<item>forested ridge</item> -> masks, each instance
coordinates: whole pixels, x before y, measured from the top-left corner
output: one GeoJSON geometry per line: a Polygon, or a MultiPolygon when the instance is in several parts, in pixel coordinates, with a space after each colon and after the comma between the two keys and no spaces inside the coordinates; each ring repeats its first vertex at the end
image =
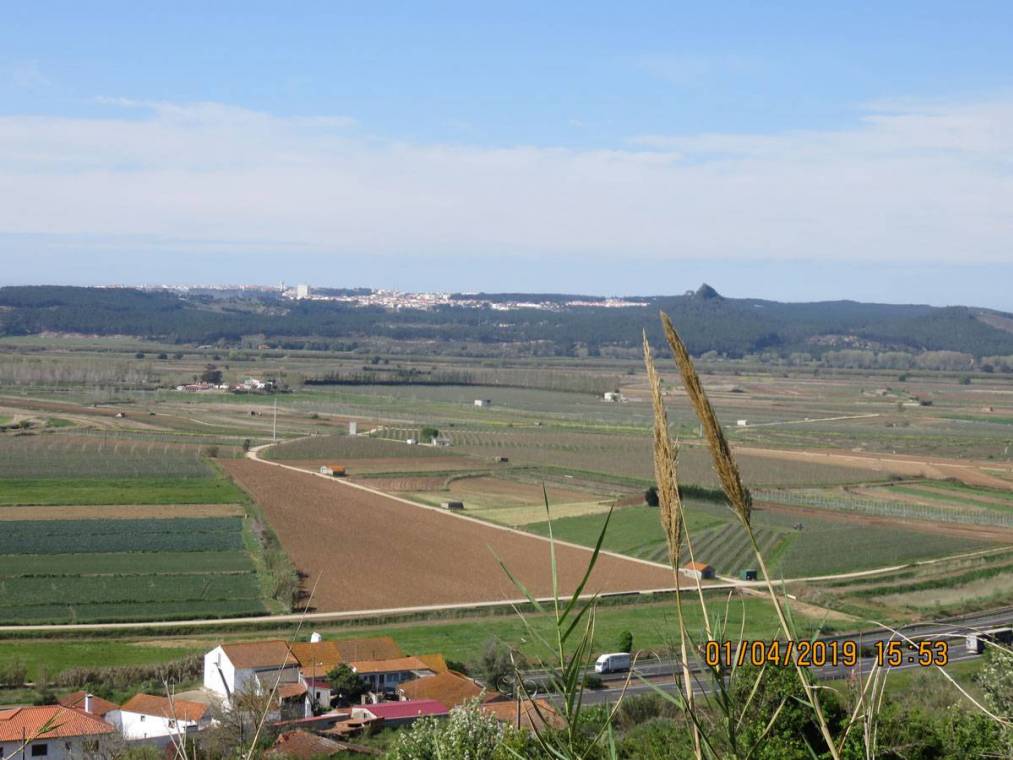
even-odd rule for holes
{"type": "MultiPolygon", "coordinates": [[[[425,310],[391,310],[324,301],[289,301],[264,292],[224,298],[206,295],[179,295],[173,292],[55,286],[0,287],[0,335],[28,335],[46,332],[137,336],[184,344],[231,343],[252,335],[263,336],[266,343],[287,344],[293,337],[356,340],[380,337],[397,340],[465,341],[494,344],[509,343],[550,346],[564,353],[578,345],[593,353],[607,346],[636,347],[645,326],[654,342],[663,343],[656,316],[659,309],[670,314],[695,355],[711,351],[731,357],[767,352],[787,356],[800,351],[815,356],[844,349],[883,351],[955,351],[979,357],[1013,354],[1013,333],[986,324],[980,316],[1001,313],[970,307],[872,304],[849,301],[797,303],[725,298],[707,286],[686,295],[642,298],[646,305],[622,308],[564,307],[565,299],[595,300],[591,297],[545,294],[557,308],[502,310],[451,305],[425,310]]],[[[487,300],[513,300],[520,294],[498,295],[487,300]]]]}

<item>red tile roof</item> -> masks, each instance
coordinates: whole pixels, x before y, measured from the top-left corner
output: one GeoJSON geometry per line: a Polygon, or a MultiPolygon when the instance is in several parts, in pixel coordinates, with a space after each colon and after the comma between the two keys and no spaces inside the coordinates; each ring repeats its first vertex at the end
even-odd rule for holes
{"type": "Polygon", "coordinates": [[[423,670],[431,670],[427,664],[419,658],[410,656],[392,659],[353,661],[348,663],[358,674],[401,672],[423,670]]]}
{"type": "Polygon", "coordinates": [[[337,643],[333,641],[321,641],[319,642],[302,642],[290,644],[290,649],[300,665],[301,672],[308,677],[314,675],[319,677],[324,676],[344,661],[337,643]]]}
{"type": "Polygon", "coordinates": [[[346,746],[336,741],[300,730],[280,734],[272,747],[265,754],[297,758],[301,760],[308,760],[312,758],[330,756],[342,751],[346,746]]]}
{"type": "Polygon", "coordinates": [[[387,702],[357,706],[353,709],[357,710],[362,709],[377,717],[387,720],[393,720],[414,717],[439,716],[448,714],[448,708],[442,703],[435,700],[414,700],[410,701],[387,702]]]}
{"type": "Polygon", "coordinates": [[[484,701],[499,698],[500,694],[493,690],[487,690],[471,679],[453,671],[447,671],[433,676],[426,676],[403,682],[399,687],[399,691],[410,700],[421,700],[425,699],[436,700],[451,707],[457,706],[475,698],[484,701]]]}
{"type": "Polygon", "coordinates": [[[447,672],[449,668],[443,655],[438,653],[433,654],[421,654],[416,656],[432,670],[436,673],[440,673],[447,672]]]}
{"type": "MultiPolygon", "coordinates": [[[[102,717],[110,711],[119,707],[116,703],[91,695],[90,698],[90,709],[85,712],[102,717]]],[[[79,690],[59,698],[58,703],[64,707],[75,708],[85,711],[85,698],[87,693],[83,690],[79,690]]]]}
{"type": "Polygon", "coordinates": [[[285,683],[278,685],[276,692],[277,697],[282,700],[292,699],[306,694],[307,690],[305,685],[300,683],[285,683]]]}
{"type": "Polygon", "coordinates": [[[222,648],[228,658],[235,667],[241,669],[255,669],[278,668],[290,666],[294,667],[298,665],[296,658],[291,652],[287,643],[281,640],[266,640],[260,641],[222,644],[222,648]]]}
{"type": "Polygon", "coordinates": [[[207,704],[176,699],[171,700],[167,697],[139,693],[135,695],[120,708],[124,711],[173,719],[181,721],[190,721],[197,722],[203,719],[209,709],[207,704]]]}
{"type": "Polygon", "coordinates": [[[384,660],[402,658],[404,653],[391,636],[377,637],[345,639],[340,639],[333,642],[344,662],[359,660],[384,660]]]}
{"type": "Polygon", "coordinates": [[[98,736],[115,732],[114,727],[102,720],[87,713],[60,705],[17,707],[0,710],[0,742],[21,742],[25,740],[63,738],[83,736],[98,736]]]}

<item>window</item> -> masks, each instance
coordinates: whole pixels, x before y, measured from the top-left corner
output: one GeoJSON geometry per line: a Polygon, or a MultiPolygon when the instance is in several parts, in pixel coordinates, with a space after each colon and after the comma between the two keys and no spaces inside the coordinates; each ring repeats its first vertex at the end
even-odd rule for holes
{"type": "Polygon", "coordinates": [[[33,744],[31,747],[31,757],[44,757],[48,755],[48,744],[44,743],[40,744],[33,744]]]}

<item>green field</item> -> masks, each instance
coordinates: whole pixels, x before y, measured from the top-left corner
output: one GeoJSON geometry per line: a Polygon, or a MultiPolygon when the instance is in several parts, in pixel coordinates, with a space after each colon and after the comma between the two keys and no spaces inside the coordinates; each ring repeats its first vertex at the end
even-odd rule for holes
{"type": "Polygon", "coordinates": [[[108,520],[6,521],[0,534],[0,554],[46,554],[177,551],[229,551],[243,548],[242,519],[237,517],[228,518],[180,518],[145,520],[108,520]]]}
{"type": "MultiPolygon", "coordinates": [[[[850,572],[955,554],[996,546],[991,542],[939,533],[909,530],[898,536],[898,529],[890,526],[854,524],[807,514],[802,517],[758,509],[753,516],[754,533],[772,574],[787,578],[850,572]]],[[[696,559],[713,565],[719,574],[732,575],[745,568],[755,568],[755,558],[744,531],[731,517],[726,507],[702,502],[688,504],[688,521],[696,559]]],[[[606,536],[605,547],[614,551],[656,561],[665,561],[665,541],[655,509],[641,507],[616,510],[617,519],[606,536]]],[[[603,519],[602,515],[588,515],[553,520],[553,531],[557,538],[589,546],[593,545],[600,531],[603,519]]],[[[545,524],[527,527],[543,536],[547,533],[545,524]]]]}
{"type": "Polygon", "coordinates": [[[99,479],[74,479],[54,478],[4,479],[0,491],[0,506],[27,505],[113,505],[136,504],[216,504],[242,502],[246,496],[232,482],[222,477],[208,478],[182,478],[163,477],[157,478],[99,479]]]}
{"type": "MultiPolygon", "coordinates": [[[[28,666],[28,680],[37,681],[42,673],[51,678],[70,668],[81,667],[108,667],[159,664],[190,655],[198,651],[189,647],[169,645],[165,646],[123,641],[112,642],[106,639],[90,640],[75,640],[71,639],[51,640],[46,639],[14,640],[0,641],[0,663],[7,664],[18,662],[28,666]]],[[[0,690],[0,699],[4,693],[0,690]]]]}
{"type": "Polygon", "coordinates": [[[137,441],[108,436],[102,437],[51,435],[40,435],[0,439],[0,478],[20,479],[57,477],[70,479],[143,477],[212,478],[216,474],[201,456],[199,447],[137,441]]]}
{"type": "MultiPolygon", "coordinates": [[[[603,548],[614,552],[667,563],[667,545],[659,524],[659,512],[657,508],[643,506],[618,508],[613,511],[603,548]]],[[[591,547],[596,543],[606,516],[599,514],[560,518],[552,520],[552,530],[556,538],[591,547]]],[[[692,511],[687,518],[690,530],[696,532],[724,524],[721,519],[709,514],[692,511]]],[[[549,523],[544,522],[525,526],[526,530],[547,537],[549,530],[549,523]]]]}
{"type": "Polygon", "coordinates": [[[124,575],[166,573],[201,573],[248,572],[254,568],[247,552],[235,550],[231,551],[197,552],[146,552],[69,554],[11,555],[0,556],[0,578],[23,576],[103,575],[124,575]]]}
{"type": "Polygon", "coordinates": [[[110,622],[120,620],[172,619],[264,614],[266,610],[260,578],[244,545],[242,518],[175,518],[147,520],[6,521],[0,534],[0,624],[84,622],[110,622]]]}

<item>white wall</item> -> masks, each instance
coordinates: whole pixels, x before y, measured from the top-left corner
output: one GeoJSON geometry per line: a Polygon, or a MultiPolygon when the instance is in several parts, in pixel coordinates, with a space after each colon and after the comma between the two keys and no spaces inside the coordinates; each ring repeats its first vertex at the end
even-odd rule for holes
{"type": "Polygon", "coordinates": [[[122,710],[114,710],[107,715],[107,720],[117,726],[126,740],[130,741],[148,739],[168,739],[172,737],[184,735],[187,731],[205,727],[211,723],[208,719],[199,724],[194,721],[181,720],[177,721],[166,717],[148,715],[122,710]]]}
{"type": "Polygon", "coordinates": [[[0,757],[11,757],[11,760],[32,760],[32,746],[45,745],[48,753],[36,760],[83,760],[96,754],[91,751],[97,741],[99,753],[102,753],[109,743],[108,737],[90,736],[88,737],[74,737],[35,741],[22,750],[20,743],[0,743],[0,757]]]}
{"type": "Polygon", "coordinates": [[[220,645],[207,653],[204,658],[204,688],[215,692],[223,697],[229,698],[235,691],[235,684],[236,670],[220,645]]]}

